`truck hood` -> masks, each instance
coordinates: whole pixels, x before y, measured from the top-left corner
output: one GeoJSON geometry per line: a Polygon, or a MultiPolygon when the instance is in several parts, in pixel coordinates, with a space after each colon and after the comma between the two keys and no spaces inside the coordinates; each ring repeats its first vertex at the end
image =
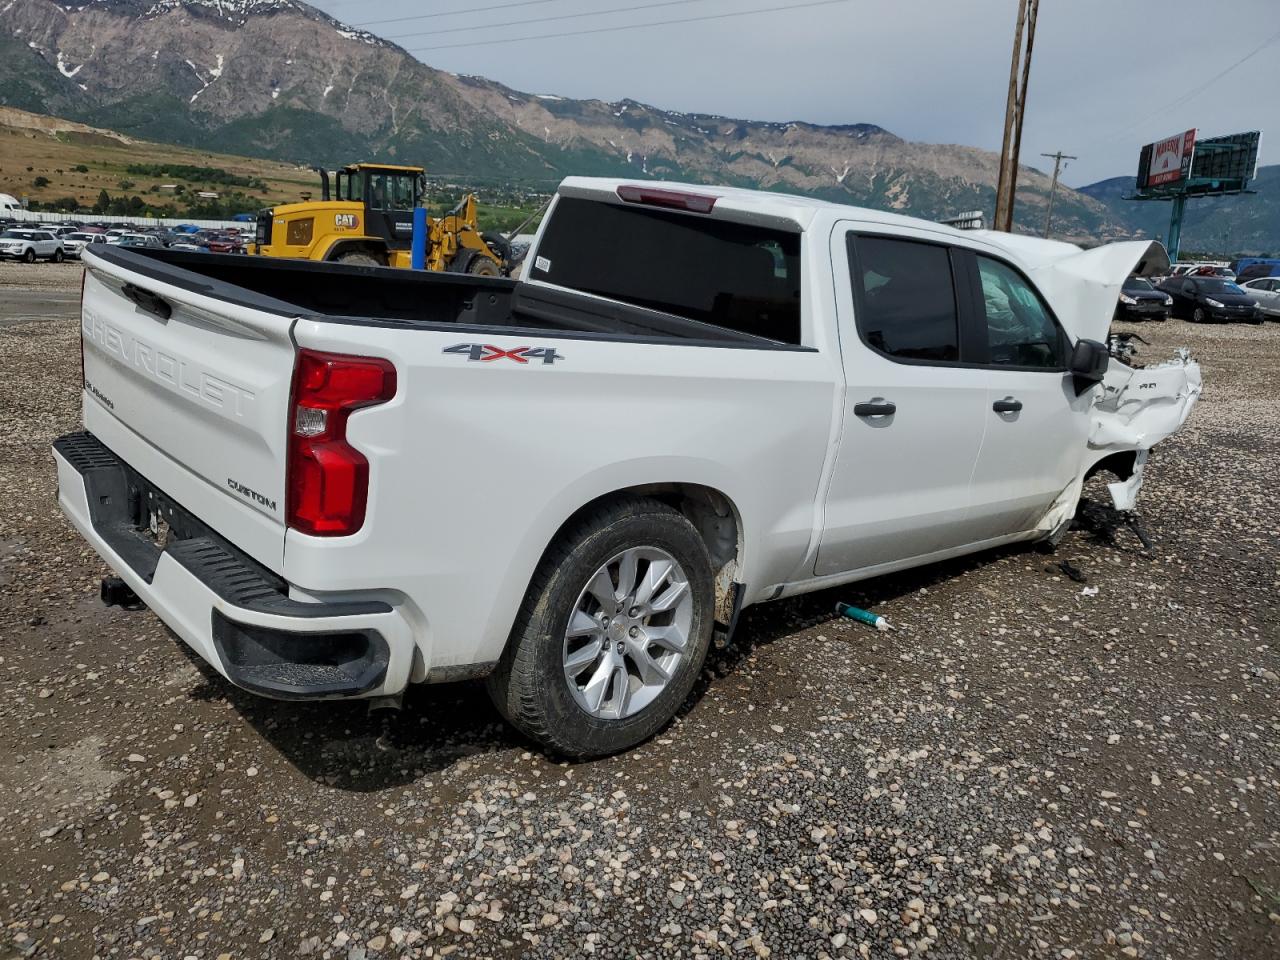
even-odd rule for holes
{"type": "Polygon", "coordinates": [[[1168,253],[1160,243],[1146,240],[1113,243],[1083,251],[1073,244],[1020,235],[982,231],[995,243],[1013,253],[1022,263],[1073,340],[1086,339],[1105,342],[1124,281],[1129,276],[1155,276],[1167,273],[1169,266],[1168,253]]]}

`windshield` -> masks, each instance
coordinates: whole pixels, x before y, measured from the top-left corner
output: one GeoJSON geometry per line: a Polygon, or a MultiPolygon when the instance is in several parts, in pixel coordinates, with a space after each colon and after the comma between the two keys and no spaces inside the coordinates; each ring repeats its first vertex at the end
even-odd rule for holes
{"type": "Polygon", "coordinates": [[[90,234],[75,232],[68,235],[68,239],[79,240],[88,240],[93,236],[90,234]]]}
{"type": "Polygon", "coordinates": [[[31,234],[29,232],[14,230],[7,230],[2,234],[0,234],[0,239],[30,239],[31,234]]]}
{"type": "Polygon", "coordinates": [[[1123,284],[1123,289],[1127,291],[1149,291],[1153,290],[1152,285],[1145,279],[1134,277],[1128,277],[1123,284]]]}
{"type": "Polygon", "coordinates": [[[1201,292],[1207,293],[1243,294],[1243,291],[1236,283],[1216,278],[1203,278],[1199,280],[1201,292]]]}

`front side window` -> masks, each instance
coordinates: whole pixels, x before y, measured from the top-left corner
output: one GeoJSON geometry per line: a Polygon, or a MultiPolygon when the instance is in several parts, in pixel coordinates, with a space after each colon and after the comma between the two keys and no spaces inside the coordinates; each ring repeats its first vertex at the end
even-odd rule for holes
{"type": "Polygon", "coordinates": [[[1055,369],[1065,368],[1066,340],[1040,297],[1021,276],[1006,264],[978,255],[977,260],[985,312],[990,364],[1055,369]]]}
{"type": "Polygon", "coordinates": [[[950,255],[947,248],[929,243],[869,236],[850,237],[853,287],[857,298],[856,322],[863,340],[876,351],[896,359],[938,362],[954,362],[959,360],[958,314],[950,255]]]}
{"type": "Polygon", "coordinates": [[[398,210],[412,210],[414,206],[414,176],[404,174],[390,178],[392,208],[398,210]]]}

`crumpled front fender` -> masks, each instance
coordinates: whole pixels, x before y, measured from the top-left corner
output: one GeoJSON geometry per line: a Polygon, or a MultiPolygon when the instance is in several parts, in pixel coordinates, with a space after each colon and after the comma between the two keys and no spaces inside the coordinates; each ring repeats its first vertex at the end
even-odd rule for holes
{"type": "Polygon", "coordinates": [[[1136,369],[1112,359],[1091,412],[1092,421],[1088,444],[1090,449],[1109,453],[1124,450],[1147,450],[1180,429],[1202,392],[1201,367],[1183,350],[1172,360],[1136,369]]]}

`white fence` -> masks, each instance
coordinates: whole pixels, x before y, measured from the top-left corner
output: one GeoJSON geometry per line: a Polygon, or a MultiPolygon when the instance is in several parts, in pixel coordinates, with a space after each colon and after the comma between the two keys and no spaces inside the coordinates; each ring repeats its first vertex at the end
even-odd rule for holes
{"type": "Polygon", "coordinates": [[[239,221],[157,218],[107,214],[73,214],[20,210],[7,213],[22,222],[55,223],[74,221],[85,223],[101,222],[120,223],[143,227],[175,227],[181,225],[194,225],[202,228],[215,229],[253,229],[254,225],[252,221],[239,221]]]}

